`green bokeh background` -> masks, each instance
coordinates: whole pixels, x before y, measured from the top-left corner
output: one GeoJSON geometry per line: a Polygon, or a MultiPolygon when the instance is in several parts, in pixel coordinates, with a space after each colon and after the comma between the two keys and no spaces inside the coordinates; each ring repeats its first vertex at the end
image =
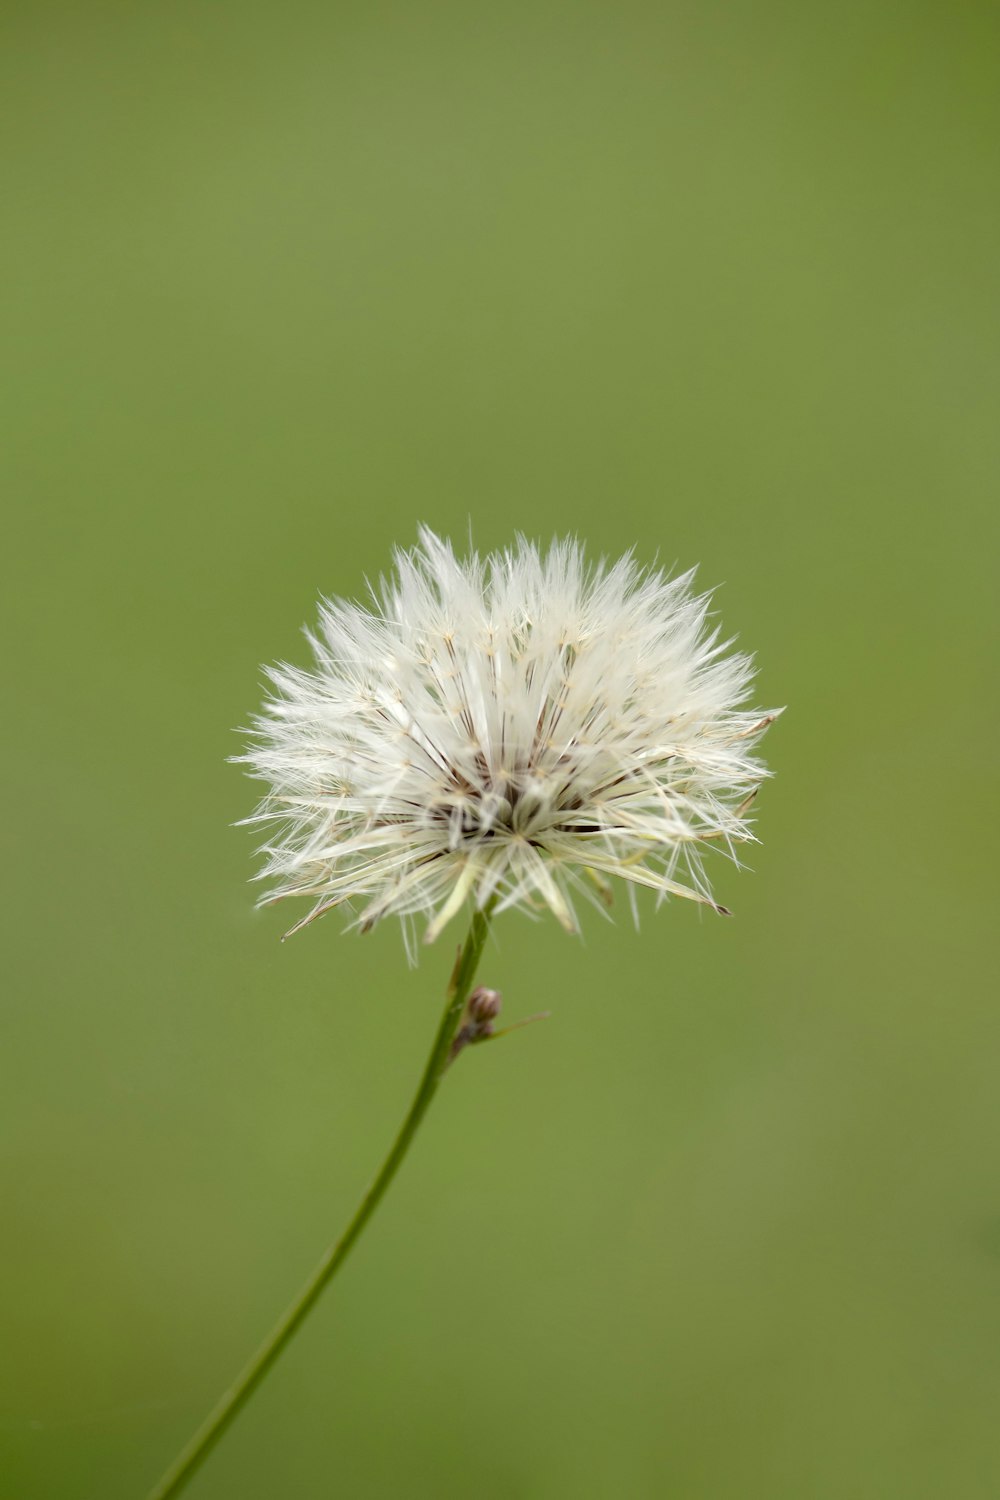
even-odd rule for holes
{"type": "Polygon", "coordinates": [[[332,917],[282,947],[283,912],[253,913],[250,785],[225,760],[261,694],[261,662],[306,656],[300,632],[321,593],[357,594],[422,522],[484,548],[573,530],[596,550],[701,567],[726,623],[760,659],[760,702],[791,705],[765,746],[777,777],[761,798],[755,873],[715,870],[731,923],[677,905],[567,939],[555,925],[505,918],[482,977],[504,990],[509,1017],[551,1007],[551,1020],[462,1062],[356,1259],[189,1492],[199,1500],[460,1499],[968,1500],[1000,1494],[1000,1045],[991,977],[996,645],[990,625],[999,460],[997,10],[988,4],[263,5],[8,6],[2,55],[5,351],[6,661],[2,1170],[0,1492],[11,1500],[139,1498],[295,1291],[358,1198],[401,1115],[436,1020],[451,947],[444,941],[409,972],[396,929],[345,938],[332,917]]]}

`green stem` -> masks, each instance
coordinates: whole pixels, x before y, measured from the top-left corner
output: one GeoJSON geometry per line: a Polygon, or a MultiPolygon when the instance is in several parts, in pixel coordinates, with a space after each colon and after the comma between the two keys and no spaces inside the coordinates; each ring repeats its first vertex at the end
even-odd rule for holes
{"type": "Polygon", "coordinates": [[[458,957],[448,987],[445,1007],[422,1077],[411,1107],[383,1164],[341,1237],[332,1245],[301,1292],[240,1375],[153,1490],[148,1500],[165,1500],[180,1493],[277,1360],[348,1255],[392,1181],[441,1082],[488,934],[491,909],[474,912],[469,933],[458,957]]]}

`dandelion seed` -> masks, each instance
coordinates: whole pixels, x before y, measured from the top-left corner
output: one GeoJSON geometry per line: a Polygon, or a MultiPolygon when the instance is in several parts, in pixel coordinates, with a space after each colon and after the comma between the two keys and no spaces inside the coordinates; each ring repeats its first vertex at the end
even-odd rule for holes
{"type": "Polygon", "coordinates": [[[545,553],[523,539],[506,552],[458,559],[448,543],[423,529],[416,550],[396,553],[393,579],[382,582],[369,607],[338,600],[322,604],[311,670],[282,665],[269,671],[274,693],[254,725],[254,744],[242,759],[269,788],[252,821],[276,826],[260,877],[275,882],[263,902],[304,895],[313,906],[291,931],[344,904],[364,931],[387,916],[423,921],[430,942],[464,906],[549,910],[567,930],[576,931],[581,898],[606,911],[614,878],[719,910],[704,873],[703,854],[714,846],[736,859],[736,845],[754,837],[747,813],[766,770],[752,752],[775,714],[745,707],[754,669],[708,622],[709,595],[694,592],[692,572],[673,578],[639,567],[632,557],[589,564],[579,543],[559,540],[545,553]]]}

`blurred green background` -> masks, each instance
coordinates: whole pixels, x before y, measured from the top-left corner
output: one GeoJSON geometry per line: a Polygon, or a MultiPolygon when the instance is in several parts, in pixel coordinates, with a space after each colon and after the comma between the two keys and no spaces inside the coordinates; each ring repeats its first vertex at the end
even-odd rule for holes
{"type": "Polygon", "coordinates": [[[968,1500],[1000,1494],[1000,1038],[990,985],[996,723],[990,612],[999,471],[997,9],[983,4],[248,5],[7,6],[0,82],[5,100],[3,277],[7,856],[3,902],[1,1494],[14,1500],[126,1500],[144,1493],[295,1291],[354,1205],[403,1112],[438,1014],[450,940],[408,971],[397,930],[345,938],[332,917],[281,947],[285,912],[252,912],[251,784],[225,762],[261,695],[261,662],[307,656],[300,632],[321,593],[357,594],[421,522],[484,547],[572,530],[597,550],[701,567],[726,623],[760,659],[759,702],[791,705],[764,748],[777,777],[761,798],[754,874],[715,867],[728,924],[680,904],[568,940],[554,924],[505,919],[482,978],[504,990],[509,1018],[551,1007],[552,1020],[462,1062],[350,1269],[190,1490],[200,1500],[676,1498],[680,1500],[968,1500]]]}

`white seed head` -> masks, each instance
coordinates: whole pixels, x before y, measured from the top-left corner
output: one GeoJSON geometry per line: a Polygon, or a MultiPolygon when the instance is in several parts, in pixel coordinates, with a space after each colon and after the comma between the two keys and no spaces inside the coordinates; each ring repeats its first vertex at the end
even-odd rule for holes
{"type": "Polygon", "coordinates": [[[252,820],[277,825],[260,877],[275,882],[263,902],[304,895],[314,904],[292,932],[335,906],[347,904],[363,930],[390,914],[402,917],[408,940],[413,917],[427,918],[425,938],[432,941],[467,900],[496,909],[549,907],[565,928],[576,930],[575,899],[609,902],[613,876],[638,886],[716,906],[703,873],[702,854],[713,840],[735,858],[735,844],[753,837],[746,810],[766,770],[751,752],[775,714],[744,708],[753,666],[707,625],[708,596],[692,592],[693,572],[672,578],[640,568],[631,557],[589,565],[578,542],[558,540],[544,553],[522,538],[507,552],[458,559],[449,544],[423,529],[416,550],[396,553],[394,578],[381,582],[369,608],[339,600],[322,603],[311,670],[281,664],[268,672],[275,691],[254,723],[252,748],[241,758],[269,788],[252,820]]]}

